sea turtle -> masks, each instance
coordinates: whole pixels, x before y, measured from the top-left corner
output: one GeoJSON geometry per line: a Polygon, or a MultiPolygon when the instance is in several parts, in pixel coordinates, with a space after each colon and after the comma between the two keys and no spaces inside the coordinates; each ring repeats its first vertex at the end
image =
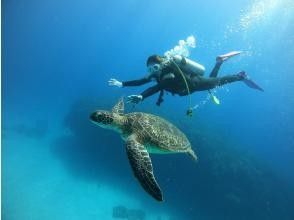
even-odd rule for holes
{"type": "Polygon", "coordinates": [[[176,127],[169,122],[162,118],[154,115],[141,112],[133,112],[128,114],[124,114],[124,103],[122,97],[117,104],[112,109],[112,111],[97,110],[90,115],[90,120],[101,127],[112,129],[120,133],[122,138],[126,141],[126,149],[128,158],[134,174],[144,189],[158,201],[163,201],[163,198],[161,190],[154,176],[151,160],[148,153],[162,154],[173,153],[186,153],[191,156],[194,160],[198,160],[196,156],[187,137],[176,127]]]}

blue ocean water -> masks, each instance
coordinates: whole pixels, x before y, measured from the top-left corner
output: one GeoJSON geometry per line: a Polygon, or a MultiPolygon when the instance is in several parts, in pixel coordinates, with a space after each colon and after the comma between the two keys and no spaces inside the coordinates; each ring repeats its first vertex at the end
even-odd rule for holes
{"type": "Polygon", "coordinates": [[[294,201],[294,137],[294,100],[293,96],[294,80],[293,68],[294,46],[294,3],[290,0],[278,0],[198,1],[189,0],[177,1],[143,1],[127,0],[123,1],[63,0],[39,1],[7,0],[2,2],[2,205],[2,219],[11,220],[58,219],[117,219],[113,214],[117,207],[137,213],[137,217],[130,215],[124,219],[188,220],[233,219],[281,219],[290,220],[294,219],[293,205],[294,201]],[[128,88],[112,88],[106,83],[112,77],[121,80],[138,79],[146,74],[146,58],[153,54],[162,54],[190,35],[194,35],[196,39],[196,48],[192,50],[190,58],[206,66],[206,76],[214,65],[216,56],[232,50],[243,50],[242,54],[225,62],[220,71],[221,75],[236,73],[242,69],[265,89],[263,93],[250,89],[240,82],[231,84],[217,90],[216,94],[222,103],[218,106],[206,100],[207,92],[197,92],[192,95],[192,105],[199,105],[192,118],[186,117],[185,112],[188,106],[188,97],[166,95],[164,103],[159,108],[155,105],[157,94],[136,106],[126,105],[126,112],[141,111],[158,115],[172,122],[186,134],[199,158],[196,164],[184,154],[152,155],[154,171],[164,194],[165,201],[159,204],[145,192],[134,178],[128,162],[123,142],[117,133],[97,127],[89,121],[89,114],[97,109],[110,109],[120,97],[139,93],[148,86],[128,88]]]}

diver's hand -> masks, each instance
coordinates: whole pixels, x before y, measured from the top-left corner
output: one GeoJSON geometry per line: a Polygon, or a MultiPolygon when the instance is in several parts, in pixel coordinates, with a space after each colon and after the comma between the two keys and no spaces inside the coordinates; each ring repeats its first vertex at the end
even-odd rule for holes
{"type": "Polygon", "coordinates": [[[108,82],[109,86],[116,86],[121,88],[123,86],[122,82],[119,81],[113,78],[111,78],[108,82]]]}
{"type": "Polygon", "coordinates": [[[127,103],[131,103],[138,104],[141,100],[142,102],[143,98],[142,95],[131,95],[127,97],[127,103]]]}

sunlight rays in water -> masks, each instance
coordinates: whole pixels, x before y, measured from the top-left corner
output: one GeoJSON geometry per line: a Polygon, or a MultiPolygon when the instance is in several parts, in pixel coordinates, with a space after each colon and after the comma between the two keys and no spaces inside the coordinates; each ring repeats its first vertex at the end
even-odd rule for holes
{"type": "MultiPolygon", "coordinates": [[[[255,38],[252,36],[264,35],[264,33],[268,32],[267,39],[272,39],[273,42],[283,33],[288,30],[293,22],[294,1],[290,0],[253,0],[251,4],[247,5],[244,9],[240,10],[239,17],[232,23],[227,25],[225,28],[223,38],[224,36],[224,42],[229,42],[233,39],[236,38],[240,39],[243,43],[244,47],[242,48],[243,52],[243,56],[251,57],[252,56],[261,56],[261,52],[257,49],[253,49],[255,44],[253,40],[255,38]],[[273,32],[277,34],[272,34],[273,32]]],[[[289,39],[289,43],[291,43],[289,39]]]]}
{"type": "Polygon", "coordinates": [[[230,34],[235,33],[240,33],[238,32],[246,33],[249,29],[256,28],[257,25],[263,24],[267,22],[270,24],[277,22],[281,17],[286,17],[289,19],[294,10],[294,2],[291,0],[255,0],[253,3],[243,10],[240,11],[240,16],[236,23],[229,25],[227,25],[225,33],[226,39],[230,34]],[[278,20],[277,15],[281,16],[278,20]]]}
{"type": "Polygon", "coordinates": [[[249,28],[256,23],[260,22],[268,16],[276,9],[278,5],[281,1],[279,0],[257,0],[259,1],[255,1],[250,7],[249,10],[245,10],[245,12],[243,12],[240,18],[239,24],[241,29],[244,30],[248,29],[249,28]]]}

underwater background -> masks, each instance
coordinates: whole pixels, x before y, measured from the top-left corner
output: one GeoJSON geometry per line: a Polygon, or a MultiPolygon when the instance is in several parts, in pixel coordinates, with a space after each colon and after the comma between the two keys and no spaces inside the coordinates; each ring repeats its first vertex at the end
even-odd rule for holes
{"type": "Polygon", "coordinates": [[[136,1],[52,0],[48,1],[26,0],[3,0],[2,5],[2,206],[2,220],[37,220],[113,219],[195,220],[226,219],[273,219],[294,220],[294,135],[294,89],[294,2],[290,0],[277,0],[197,1],[193,0],[171,1],[136,1]],[[138,79],[146,74],[146,58],[153,54],[161,54],[177,45],[180,39],[186,39],[190,34],[196,37],[196,47],[191,52],[190,58],[204,65],[207,76],[214,65],[216,56],[234,50],[243,50],[242,54],[225,62],[220,71],[220,75],[236,73],[243,70],[264,88],[264,93],[247,88],[242,82],[227,85],[217,90],[216,94],[222,103],[218,106],[207,100],[207,92],[197,92],[192,95],[192,104],[198,106],[190,119],[185,115],[188,105],[188,97],[166,95],[160,108],[155,105],[157,94],[136,106],[126,105],[126,112],[141,111],[158,115],[170,121],[182,130],[190,140],[199,159],[196,164],[186,154],[151,155],[155,175],[163,191],[165,202],[158,203],[143,190],[133,175],[127,158],[123,141],[117,133],[97,127],[89,120],[89,114],[97,109],[109,109],[123,96],[138,94],[150,85],[130,88],[116,88],[108,86],[107,81],[111,78],[122,80],[138,79]]]}

